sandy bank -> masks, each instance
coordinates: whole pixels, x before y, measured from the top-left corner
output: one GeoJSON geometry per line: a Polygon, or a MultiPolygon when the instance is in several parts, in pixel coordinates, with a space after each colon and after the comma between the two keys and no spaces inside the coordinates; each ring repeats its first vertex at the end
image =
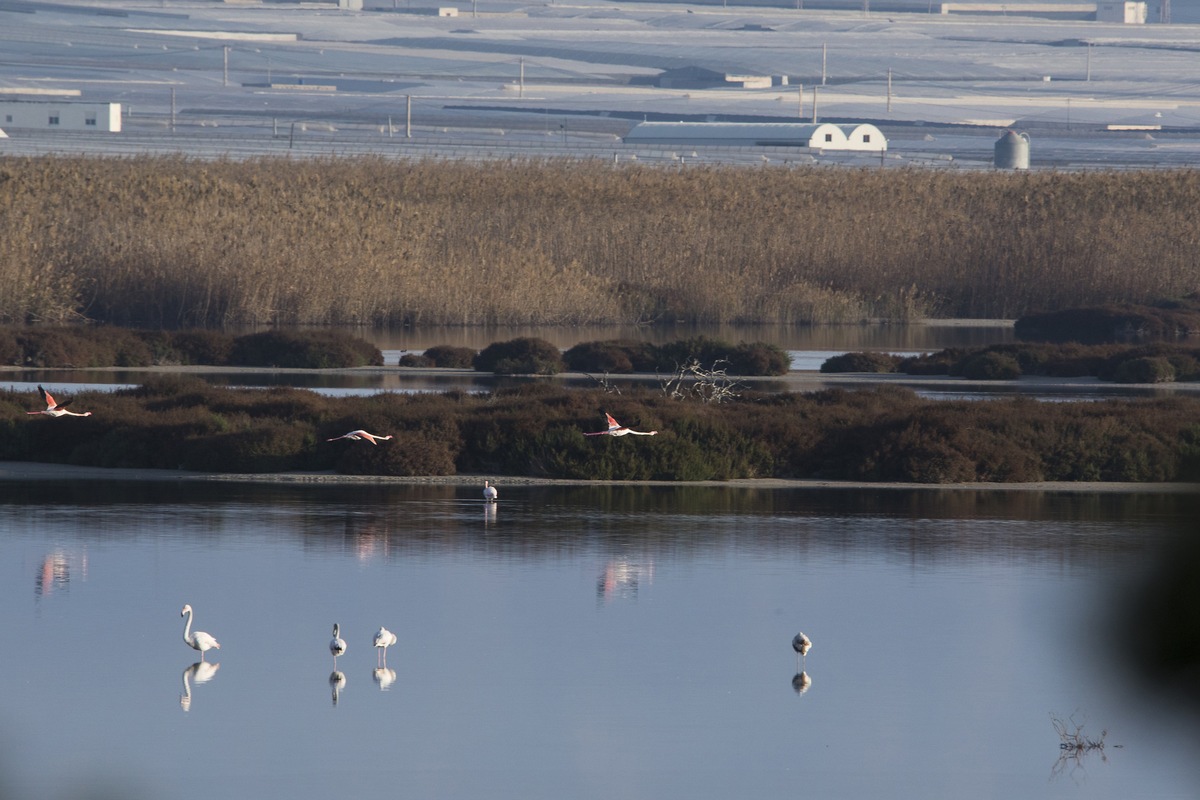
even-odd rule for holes
{"type": "Polygon", "coordinates": [[[196,472],[177,470],[107,468],[28,462],[0,462],[0,481],[87,480],[264,483],[277,484],[460,485],[481,486],[485,478],[500,486],[706,486],[727,488],[835,490],[840,489],[874,489],[944,491],[949,490],[1028,491],[1094,493],[1147,493],[1200,494],[1200,483],[1051,482],[935,484],[777,479],[773,478],[683,482],[665,481],[611,481],[556,479],[514,476],[472,475],[400,477],[392,476],[365,476],[302,472],[251,474],[196,472]]]}

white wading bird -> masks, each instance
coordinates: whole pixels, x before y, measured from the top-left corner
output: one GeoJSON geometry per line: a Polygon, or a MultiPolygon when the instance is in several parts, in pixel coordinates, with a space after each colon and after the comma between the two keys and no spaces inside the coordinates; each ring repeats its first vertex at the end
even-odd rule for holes
{"type": "Polygon", "coordinates": [[[328,439],[325,441],[330,442],[342,439],[359,440],[365,440],[375,444],[379,441],[384,441],[392,439],[393,435],[378,435],[369,433],[364,430],[355,430],[340,436],[328,439]]]}
{"type": "MultiPolygon", "coordinates": [[[[801,664],[801,659],[805,658],[812,645],[811,641],[803,632],[799,632],[792,640],[792,646],[797,656],[798,668],[801,664]]],[[[804,670],[800,669],[801,673],[804,670]]]]}
{"type": "Polygon", "coordinates": [[[486,502],[495,502],[498,498],[498,492],[496,488],[490,485],[489,481],[485,480],[485,484],[483,490],[483,496],[486,502]]]}
{"type": "Polygon", "coordinates": [[[377,650],[377,664],[381,666],[386,665],[386,658],[387,648],[397,643],[397,636],[382,626],[374,637],[373,643],[377,650]]]}
{"type": "Polygon", "coordinates": [[[337,657],[345,653],[347,648],[345,640],[340,637],[340,626],[336,623],[333,625],[332,638],[329,644],[329,648],[334,660],[334,668],[336,672],[337,661],[337,657]]]}
{"type": "Polygon", "coordinates": [[[66,415],[86,417],[92,415],[92,411],[79,413],[67,410],[66,406],[73,400],[67,400],[61,403],[57,403],[53,397],[39,384],[38,389],[47,407],[45,410],[32,411],[26,412],[29,415],[45,415],[53,417],[60,417],[66,415]]]}
{"type": "Polygon", "coordinates": [[[185,604],[181,611],[181,617],[186,615],[187,619],[183,633],[183,640],[187,645],[201,653],[201,658],[203,662],[205,652],[210,649],[220,649],[220,645],[214,637],[208,633],[202,631],[190,632],[193,619],[193,609],[189,604],[185,604]]]}
{"type": "Polygon", "coordinates": [[[657,431],[644,432],[631,429],[618,423],[612,416],[606,412],[605,415],[608,422],[608,427],[605,431],[591,432],[585,432],[584,435],[589,436],[603,435],[618,436],[623,436],[629,434],[647,436],[657,435],[657,431]]]}

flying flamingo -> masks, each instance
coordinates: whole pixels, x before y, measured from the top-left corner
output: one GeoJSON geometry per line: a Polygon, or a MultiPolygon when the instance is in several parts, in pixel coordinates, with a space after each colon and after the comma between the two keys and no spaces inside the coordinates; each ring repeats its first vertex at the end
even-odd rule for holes
{"type": "Polygon", "coordinates": [[[190,604],[184,604],[180,615],[188,617],[183,634],[183,639],[186,644],[201,653],[201,658],[203,662],[205,653],[209,649],[220,649],[220,645],[214,637],[203,631],[190,632],[193,619],[193,610],[190,604]]]}
{"type": "Polygon", "coordinates": [[[806,656],[812,645],[811,641],[803,632],[799,632],[792,640],[792,646],[797,655],[798,666],[800,666],[801,658],[806,660],[806,656]]]}
{"type": "Polygon", "coordinates": [[[386,663],[386,653],[388,647],[397,643],[397,636],[382,626],[374,637],[374,645],[377,649],[377,664],[381,666],[386,663]]]}
{"type": "Polygon", "coordinates": [[[357,440],[365,440],[377,445],[377,440],[384,441],[392,439],[392,435],[383,436],[369,433],[364,430],[355,430],[340,436],[327,439],[328,442],[344,439],[357,440]]]}
{"type": "Polygon", "coordinates": [[[496,502],[498,498],[498,492],[496,488],[490,485],[490,481],[486,480],[483,491],[483,496],[486,502],[496,502]]]}
{"type": "Polygon", "coordinates": [[[608,424],[607,430],[595,432],[585,432],[584,435],[589,436],[603,435],[618,436],[623,436],[628,434],[648,436],[657,435],[657,431],[644,432],[631,429],[618,423],[609,413],[605,412],[608,424]]]}
{"type": "Polygon", "coordinates": [[[25,412],[30,415],[47,415],[53,417],[60,417],[66,415],[86,417],[92,415],[92,411],[79,413],[68,410],[66,407],[72,400],[67,400],[61,403],[56,402],[54,398],[39,384],[38,389],[47,407],[45,410],[33,411],[25,412]]]}
{"type": "Polygon", "coordinates": [[[337,663],[337,657],[345,653],[347,648],[345,640],[340,637],[340,627],[336,622],[333,626],[333,637],[329,644],[329,648],[333,657],[335,671],[337,663]]]}

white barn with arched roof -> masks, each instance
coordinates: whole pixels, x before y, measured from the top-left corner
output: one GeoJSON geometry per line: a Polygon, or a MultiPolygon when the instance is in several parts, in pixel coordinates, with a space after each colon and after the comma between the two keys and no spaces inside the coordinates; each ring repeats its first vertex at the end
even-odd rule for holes
{"type": "Polygon", "coordinates": [[[623,139],[628,144],[662,145],[757,146],[780,146],[843,151],[847,150],[879,152],[887,149],[886,139],[876,126],[868,124],[840,126],[830,123],[747,123],[725,122],[643,122],[635,125],[623,139]]]}

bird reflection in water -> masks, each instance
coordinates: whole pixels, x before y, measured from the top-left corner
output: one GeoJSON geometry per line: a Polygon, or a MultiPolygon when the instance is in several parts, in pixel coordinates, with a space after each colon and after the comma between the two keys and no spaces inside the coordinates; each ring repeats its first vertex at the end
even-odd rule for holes
{"type": "Polygon", "coordinates": [[[619,559],[613,559],[608,562],[597,580],[597,599],[604,602],[610,601],[616,597],[636,598],[640,584],[644,580],[648,586],[652,583],[654,575],[654,565],[652,561],[645,564],[619,559]]]}
{"type": "Polygon", "coordinates": [[[396,680],[397,674],[395,670],[385,667],[376,667],[373,672],[373,679],[379,687],[380,691],[387,691],[396,680]]]}
{"type": "Polygon", "coordinates": [[[491,524],[495,524],[497,520],[497,512],[498,504],[494,502],[485,502],[484,506],[485,524],[485,528],[491,524]]]}
{"type": "Polygon", "coordinates": [[[206,683],[212,679],[220,667],[219,663],[201,661],[194,663],[182,671],[182,681],[184,692],[180,698],[180,706],[185,712],[190,710],[192,697],[191,682],[193,681],[198,685],[206,683]]]}
{"type": "Polygon", "coordinates": [[[329,683],[332,694],[332,705],[336,707],[340,698],[340,694],[347,682],[344,672],[334,670],[329,677],[329,683]]]}
{"type": "Polygon", "coordinates": [[[802,695],[808,691],[812,684],[811,678],[806,672],[802,671],[795,674],[792,680],[792,687],[797,695],[802,695]]]}
{"type": "MultiPolygon", "coordinates": [[[[44,556],[35,579],[35,599],[51,595],[54,591],[68,588],[71,578],[71,557],[62,550],[56,550],[44,556]]],[[[86,580],[88,563],[86,552],[77,560],[83,578],[86,580]]]]}

